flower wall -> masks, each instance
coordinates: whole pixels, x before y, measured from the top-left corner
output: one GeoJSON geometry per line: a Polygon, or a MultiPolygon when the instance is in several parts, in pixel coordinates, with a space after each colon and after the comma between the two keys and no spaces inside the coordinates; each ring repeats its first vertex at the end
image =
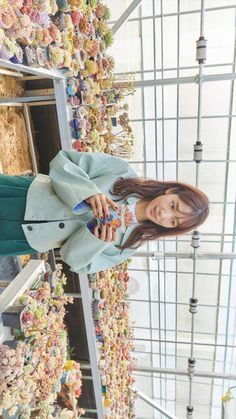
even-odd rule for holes
{"type": "Polygon", "coordinates": [[[3,322],[5,326],[13,327],[15,337],[14,341],[5,341],[0,347],[0,414],[7,410],[10,415],[18,414],[25,418],[29,418],[31,414],[36,412],[38,418],[47,419],[53,417],[52,415],[61,410],[60,405],[57,404],[57,398],[62,399],[65,388],[69,394],[68,401],[63,406],[71,409],[75,419],[84,411],[79,408],[77,399],[81,391],[81,374],[78,363],[69,364],[67,360],[68,348],[67,333],[63,322],[65,314],[65,306],[74,300],[63,295],[63,286],[67,280],[61,272],[61,265],[57,265],[57,271],[52,274],[48,272],[39,276],[37,285],[15,301],[14,305],[6,310],[3,314],[3,322]]]}
{"type": "Polygon", "coordinates": [[[133,336],[133,330],[129,322],[127,294],[127,290],[129,278],[127,270],[130,259],[112,269],[96,274],[89,275],[90,279],[90,286],[93,290],[94,300],[92,304],[92,309],[96,335],[96,342],[99,354],[99,368],[101,377],[102,391],[105,419],[121,417],[129,419],[134,418],[134,408],[135,394],[132,388],[134,381],[132,374],[135,363],[135,359],[131,353],[134,349],[133,336]]]}
{"type": "Polygon", "coordinates": [[[132,130],[128,122],[127,105],[122,102],[125,96],[135,92],[131,81],[117,82],[114,77],[114,59],[105,52],[113,41],[113,35],[108,25],[110,14],[108,7],[100,0],[2,0],[0,4],[0,58],[8,59],[15,63],[22,63],[29,66],[60,70],[66,75],[68,82],[67,88],[68,102],[72,109],[71,134],[72,146],[79,151],[101,151],[130,158],[133,152],[133,137],[132,130]]]}
{"type": "MultiPolygon", "coordinates": [[[[128,116],[128,105],[124,102],[127,96],[134,94],[133,80],[124,77],[117,81],[114,75],[114,60],[106,51],[113,41],[113,36],[108,24],[110,13],[108,7],[100,0],[1,0],[0,5],[0,58],[7,59],[17,64],[22,63],[28,66],[59,70],[66,76],[68,104],[72,117],[70,122],[72,147],[79,151],[95,151],[118,155],[128,159],[132,157],[134,140],[128,116]]],[[[40,418],[49,418],[59,414],[62,409],[69,409],[73,417],[79,417],[83,412],[77,404],[81,389],[81,376],[79,365],[74,361],[67,361],[68,344],[66,331],[63,322],[65,307],[71,301],[63,296],[63,283],[65,279],[59,269],[55,283],[45,280],[37,290],[32,290],[16,302],[23,307],[20,319],[21,323],[21,332],[17,335],[17,348],[11,349],[5,345],[0,345],[0,362],[4,370],[0,378],[0,412],[6,409],[13,413],[20,412],[28,418],[33,411],[40,418]]],[[[132,340],[133,333],[128,320],[127,285],[128,276],[128,262],[111,270],[97,274],[90,278],[90,283],[94,291],[93,313],[99,357],[99,367],[101,375],[104,418],[118,417],[133,418],[134,399],[132,370],[135,361],[131,354],[134,348],[132,340]]]]}

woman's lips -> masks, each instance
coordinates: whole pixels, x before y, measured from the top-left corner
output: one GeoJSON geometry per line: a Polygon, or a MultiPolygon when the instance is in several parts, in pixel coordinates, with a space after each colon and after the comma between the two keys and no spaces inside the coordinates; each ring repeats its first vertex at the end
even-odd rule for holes
{"type": "Polygon", "coordinates": [[[156,217],[156,206],[155,208],[151,210],[151,214],[155,219],[156,217]]]}

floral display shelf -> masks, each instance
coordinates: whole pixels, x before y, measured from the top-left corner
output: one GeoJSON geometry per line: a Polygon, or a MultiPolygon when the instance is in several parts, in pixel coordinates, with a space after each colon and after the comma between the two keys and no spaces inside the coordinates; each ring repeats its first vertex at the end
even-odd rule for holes
{"type": "Polygon", "coordinates": [[[134,380],[133,371],[136,360],[131,354],[134,349],[133,336],[133,329],[129,322],[127,293],[129,277],[127,270],[130,259],[127,259],[127,261],[107,271],[89,275],[89,285],[91,290],[93,290],[92,313],[96,336],[96,344],[98,351],[98,364],[101,381],[101,389],[104,412],[104,419],[110,419],[114,417],[124,417],[128,419],[134,419],[134,410],[135,392],[133,388],[134,380]]]}
{"type": "MultiPolygon", "coordinates": [[[[13,305],[18,296],[22,295],[25,291],[32,286],[37,279],[39,274],[45,272],[45,265],[44,261],[40,260],[31,260],[9,284],[0,295],[0,313],[2,313],[9,305],[13,305]]],[[[1,335],[1,339],[0,341],[2,344],[2,337],[5,337],[1,335]]],[[[4,329],[3,330],[4,333],[4,329]]]]}
{"type": "Polygon", "coordinates": [[[76,419],[86,412],[78,406],[78,399],[81,393],[82,377],[80,369],[80,364],[74,361],[68,360],[68,352],[69,348],[66,329],[64,323],[65,305],[73,302],[73,298],[64,295],[64,286],[66,282],[66,278],[62,271],[62,265],[57,264],[54,271],[47,262],[32,260],[25,267],[2,293],[0,297],[0,303],[2,319],[2,332],[0,346],[0,414],[4,418],[25,418],[36,417],[40,419],[62,418],[66,411],[67,416],[76,419]],[[10,327],[15,340],[8,340],[4,332],[10,327]]]}
{"type": "MultiPolygon", "coordinates": [[[[40,2],[36,0],[2,0],[0,7],[0,65],[26,73],[53,79],[61,142],[62,148],[67,149],[73,148],[79,151],[99,151],[127,158],[131,158],[134,151],[134,139],[127,115],[127,104],[122,103],[125,97],[134,94],[133,83],[123,77],[120,81],[115,80],[114,73],[114,58],[107,53],[107,49],[113,42],[113,34],[108,22],[111,16],[109,8],[104,0],[51,0],[40,2]]],[[[17,98],[16,103],[25,102],[25,98],[17,98]]],[[[9,103],[8,99],[2,99],[0,104],[9,103]]],[[[29,97],[28,101],[35,100],[29,97]]]]}
{"type": "MultiPolygon", "coordinates": [[[[61,146],[62,146],[62,149],[72,149],[72,138],[69,123],[72,117],[72,113],[68,105],[68,101],[66,91],[66,87],[67,83],[65,74],[59,70],[49,70],[49,69],[29,67],[22,64],[16,64],[4,59],[0,59],[0,67],[9,68],[24,73],[23,78],[30,75],[35,76],[39,78],[48,78],[53,80],[54,92],[53,98],[56,102],[56,108],[57,112],[61,146]]],[[[50,98],[46,98],[45,96],[34,96],[30,97],[4,98],[0,98],[0,106],[9,106],[12,104],[17,104],[21,105],[23,103],[27,108],[28,102],[36,102],[39,104],[41,101],[44,106],[48,101],[50,104],[50,98]]]]}
{"type": "Polygon", "coordinates": [[[96,344],[96,337],[94,328],[91,308],[92,298],[92,291],[89,287],[88,282],[88,277],[86,273],[82,273],[78,275],[78,278],[80,286],[84,315],[86,330],[89,353],[90,362],[92,375],[93,379],[94,393],[95,398],[96,406],[97,419],[104,419],[104,411],[102,399],[101,388],[101,380],[98,368],[98,361],[99,357],[98,350],[96,344]]]}

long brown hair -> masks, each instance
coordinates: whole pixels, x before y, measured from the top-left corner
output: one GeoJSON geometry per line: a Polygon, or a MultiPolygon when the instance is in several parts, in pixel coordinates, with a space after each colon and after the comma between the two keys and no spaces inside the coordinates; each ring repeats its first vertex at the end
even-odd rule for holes
{"type": "Polygon", "coordinates": [[[150,201],[157,197],[165,194],[166,190],[172,189],[171,193],[176,194],[181,200],[192,208],[192,212],[188,215],[182,224],[171,228],[167,228],[156,224],[149,220],[142,222],[134,229],[125,243],[121,246],[115,246],[123,251],[126,248],[136,249],[147,241],[156,240],[160,238],[160,237],[178,235],[194,230],[205,221],[209,213],[209,201],[207,197],[203,192],[191,185],[175,181],[159,181],[151,179],[139,177],[132,178],[119,178],[114,184],[112,193],[121,197],[118,199],[113,199],[115,202],[133,195],[145,201],[150,201]]]}

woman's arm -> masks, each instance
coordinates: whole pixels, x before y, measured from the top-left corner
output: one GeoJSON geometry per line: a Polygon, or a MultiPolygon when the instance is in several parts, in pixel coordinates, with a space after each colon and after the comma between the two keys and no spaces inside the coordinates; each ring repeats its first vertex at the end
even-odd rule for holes
{"type": "Polygon", "coordinates": [[[71,270],[77,273],[93,273],[103,271],[119,264],[128,258],[132,254],[136,251],[128,249],[121,252],[118,248],[116,253],[115,251],[110,252],[107,247],[114,246],[114,242],[106,242],[94,236],[85,225],[84,225],[75,232],[63,245],[60,250],[61,257],[71,268],[71,270]]]}
{"type": "Polygon", "coordinates": [[[64,203],[74,209],[77,204],[86,199],[102,192],[93,180],[99,177],[104,177],[105,182],[107,176],[107,183],[111,183],[111,176],[127,176],[128,172],[131,177],[136,175],[127,162],[119,157],[109,155],[105,153],[92,153],[61,150],[50,163],[50,167],[49,176],[52,182],[54,188],[57,194],[64,203]]]}
{"type": "MultiPolygon", "coordinates": [[[[60,249],[60,253],[62,258],[71,268],[71,270],[77,272],[84,268],[91,263],[94,259],[99,258],[102,253],[111,243],[110,241],[105,241],[93,235],[87,227],[87,225],[83,225],[72,235],[67,239],[60,249]]],[[[98,267],[98,271],[100,270],[98,267]]]]}

